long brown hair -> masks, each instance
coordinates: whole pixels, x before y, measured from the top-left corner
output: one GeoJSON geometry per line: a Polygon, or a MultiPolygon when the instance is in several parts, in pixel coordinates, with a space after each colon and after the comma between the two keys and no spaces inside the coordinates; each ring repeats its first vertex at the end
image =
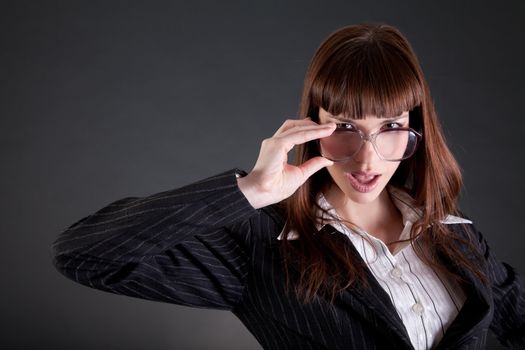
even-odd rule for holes
{"type": "MultiPolygon", "coordinates": [[[[451,242],[459,241],[473,247],[468,241],[452,231],[440,222],[447,214],[458,215],[457,201],[462,185],[462,178],[459,166],[446,144],[438,120],[429,89],[416,55],[405,37],[394,27],[383,24],[360,24],[342,28],[331,34],[318,48],[306,73],[299,118],[309,117],[319,123],[318,114],[320,107],[335,115],[341,114],[350,119],[361,119],[368,115],[383,117],[397,116],[404,111],[410,111],[410,126],[423,134],[423,139],[416,152],[411,158],[402,161],[389,183],[403,189],[413,197],[416,205],[422,209],[422,216],[413,226],[411,233],[411,242],[417,254],[423,261],[457,280],[462,280],[439,264],[435,253],[439,251],[451,260],[465,267],[484,281],[484,276],[469,258],[451,242]],[[414,244],[414,240],[419,231],[418,244],[414,244]],[[421,249],[422,245],[434,249],[421,249]]],[[[286,272],[287,286],[290,280],[289,269],[294,269],[299,275],[296,291],[304,302],[312,301],[318,294],[327,297],[333,302],[337,293],[357,283],[365,283],[365,267],[347,244],[342,244],[331,235],[318,234],[316,227],[320,210],[317,204],[318,195],[332,180],[325,168],[314,175],[289,198],[285,202],[287,217],[284,232],[294,231],[301,237],[293,243],[285,238],[280,243],[286,272]]],[[[320,153],[316,141],[298,146],[295,161],[298,165],[320,153]]]]}

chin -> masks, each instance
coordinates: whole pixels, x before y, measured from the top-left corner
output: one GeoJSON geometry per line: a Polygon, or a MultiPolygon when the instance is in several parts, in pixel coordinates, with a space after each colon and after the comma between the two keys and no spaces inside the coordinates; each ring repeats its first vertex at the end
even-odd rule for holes
{"type": "Polygon", "coordinates": [[[380,188],[378,185],[373,191],[365,193],[359,192],[351,188],[343,190],[347,198],[356,203],[363,204],[367,204],[373,202],[377,199],[384,189],[384,186],[380,188]]]}

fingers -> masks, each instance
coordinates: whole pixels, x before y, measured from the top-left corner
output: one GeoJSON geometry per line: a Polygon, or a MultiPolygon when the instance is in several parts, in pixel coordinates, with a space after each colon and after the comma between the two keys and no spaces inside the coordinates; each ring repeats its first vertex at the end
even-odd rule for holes
{"type": "Polygon", "coordinates": [[[273,136],[276,136],[291,128],[298,126],[315,125],[319,125],[311,120],[310,118],[306,118],[304,119],[289,119],[284,122],[281,126],[275,133],[273,136]]]}
{"type": "Polygon", "coordinates": [[[329,123],[320,125],[315,123],[312,125],[304,125],[296,126],[284,131],[268,140],[284,148],[287,152],[292,149],[295,145],[302,144],[310,141],[328,136],[332,134],[336,127],[335,123],[329,123]]]}
{"type": "Polygon", "coordinates": [[[239,187],[251,204],[256,208],[276,203],[288,197],[312,175],[324,167],[331,166],[333,162],[321,156],[310,159],[298,166],[287,164],[287,153],[296,145],[328,136],[333,133],[336,127],[336,123],[329,123],[320,125],[308,119],[301,120],[287,120],[278,130],[273,137],[263,140],[260,150],[259,157],[252,171],[245,177],[238,180],[239,187]]]}
{"type": "Polygon", "coordinates": [[[303,182],[307,180],[308,178],[321,169],[325,167],[330,166],[334,164],[334,162],[323,157],[319,156],[310,159],[299,166],[299,167],[302,171],[304,180],[303,182]]]}

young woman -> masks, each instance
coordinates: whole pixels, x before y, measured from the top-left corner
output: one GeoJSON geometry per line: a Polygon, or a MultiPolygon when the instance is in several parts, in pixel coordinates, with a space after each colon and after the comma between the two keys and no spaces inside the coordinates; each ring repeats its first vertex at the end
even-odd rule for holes
{"type": "Polygon", "coordinates": [[[315,53],[306,76],[299,119],[286,121],[273,136],[263,141],[256,165],[249,174],[235,169],[187,186],[141,198],[123,198],[73,224],[55,241],[55,266],[66,276],[85,285],[110,292],[181,305],[231,310],[266,349],[483,349],[489,328],[505,346],[525,347],[525,300],[523,279],[511,267],[495,259],[482,236],[457,208],[457,199],[462,183],[459,168],[444,140],[426,82],[414,52],[402,34],[392,26],[364,24],[342,28],[328,37],[315,53]],[[287,154],[296,147],[296,164],[287,164],[287,154]]]}

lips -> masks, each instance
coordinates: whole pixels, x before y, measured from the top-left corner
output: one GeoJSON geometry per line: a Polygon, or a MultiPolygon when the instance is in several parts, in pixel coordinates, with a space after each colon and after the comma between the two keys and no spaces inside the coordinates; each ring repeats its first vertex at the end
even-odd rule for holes
{"type": "Polygon", "coordinates": [[[354,172],[346,173],[347,177],[349,180],[351,185],[355,190],[359,192],[364,193],[370,192],[374,190],[378,183],[381,175],[377,173],[369,172],[356,171],[354,172]]]}

